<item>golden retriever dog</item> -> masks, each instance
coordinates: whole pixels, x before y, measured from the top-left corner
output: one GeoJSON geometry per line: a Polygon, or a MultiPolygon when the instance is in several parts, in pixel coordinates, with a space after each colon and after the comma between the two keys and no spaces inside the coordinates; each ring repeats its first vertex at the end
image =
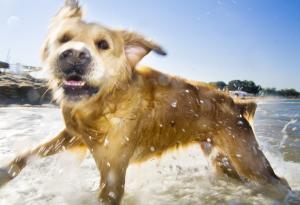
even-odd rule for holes
{"type": "Polygon", "coordinates": [[[168,150],[197,143],[208,157],[212,160],[217,172],[240,180],[244,182],[273,187],[282,186],[281,190],[290,190],[289,185],[284,179],[277,176],[257,143],[251,124],[252,119],[257,105],[252,102],[236,102],[228,95],[204,83],[194,82],[167,75],[147,67],[136,68],[137,63],[147,54],[151,51],[161,55],[167,54],[159,45],[137,33],[124,30],[114,30],[95,23],[88,23],[82,20],[82,10],[77,1],[73,0],[67,0],[64,6],[53,19],[41,55],[44,68],[50,72],[49,86],[53,91],[53,96],[60,105],[66,128],[50,141],[17,157],[6,166],[0,170],[0,187],[17,176],[30,160],[34,156],[46,157],[65,150],[76,150],[80,153],[89,150],[95,161],[101,177],[100,185],[99,202],[106,205],[116,205],[120,204],[124,191],[126,170],[129,164],[135,162],[142,162],[152,157],[159,157],[168,150]]]}

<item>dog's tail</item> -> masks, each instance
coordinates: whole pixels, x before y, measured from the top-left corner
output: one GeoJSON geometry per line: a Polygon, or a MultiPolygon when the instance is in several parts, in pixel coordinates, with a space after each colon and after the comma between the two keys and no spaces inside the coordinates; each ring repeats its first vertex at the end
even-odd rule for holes
{"type": "Polygon", "coordinates": [[[257,106],[257,104],[256,103],[252,101],[242,100],[243,101],[239,101],[235,102],[239,109],[242,116],[246,119],[247,119],[250,124],[252,124],[254,116],[257,106]]]}

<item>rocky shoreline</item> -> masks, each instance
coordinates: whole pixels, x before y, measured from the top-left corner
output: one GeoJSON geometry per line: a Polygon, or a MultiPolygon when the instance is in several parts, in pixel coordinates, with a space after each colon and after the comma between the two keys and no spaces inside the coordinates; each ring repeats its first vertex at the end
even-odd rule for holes
{"type": "Polygon", "coordinates": [[[32,105],[36,105],[47,104],[51,103],[51,92],[47,90],[48,88],[47,81],[39,79],[34,78],[28,74],[20,75],[9,73],[0,73],[0,105],[18,104],[23,105],[27,104],[32,105]]]}

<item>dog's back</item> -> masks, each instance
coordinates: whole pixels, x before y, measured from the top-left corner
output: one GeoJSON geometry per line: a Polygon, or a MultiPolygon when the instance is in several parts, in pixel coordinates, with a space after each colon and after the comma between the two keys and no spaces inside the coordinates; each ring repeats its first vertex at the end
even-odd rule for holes
{"type": "Polygon", "coordinates": [[[240,121],[244,121],[246,127],[249,125],[248,121],[254,115],[255,107],[255,102],[234,102],[232,98],[226,94],[205,83],[188,81],[181,78],[167,75],[147,67],[140,67],[134,71],[134,81],[126,91],[127,98],[117,97],[118,101],[116,107],[122,107],[124,114],[124,110],[130,110],[130,114],[137,122],[138,126],[136,132],[141,135],[137,140],[137,149],[131,161],[141,161],[153,156],[158,156],[163,153],[168,149],[180,146],[186,146],[192,143],[197,143],[213,139],[217,132],[221,129],[228,127],[233,127],[240,121]]]}

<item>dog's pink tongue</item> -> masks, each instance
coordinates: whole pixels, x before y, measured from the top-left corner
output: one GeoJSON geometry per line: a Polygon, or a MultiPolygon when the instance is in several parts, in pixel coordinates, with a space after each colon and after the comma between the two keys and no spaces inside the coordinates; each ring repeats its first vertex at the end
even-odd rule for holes
{"type": "Polygon", "coordinates": [[[80,87],[85,85],[85,82],[84,81],[80,81],[68,80],[70,81],[65,81],[64,84],[68,86],[80,87]]]}

